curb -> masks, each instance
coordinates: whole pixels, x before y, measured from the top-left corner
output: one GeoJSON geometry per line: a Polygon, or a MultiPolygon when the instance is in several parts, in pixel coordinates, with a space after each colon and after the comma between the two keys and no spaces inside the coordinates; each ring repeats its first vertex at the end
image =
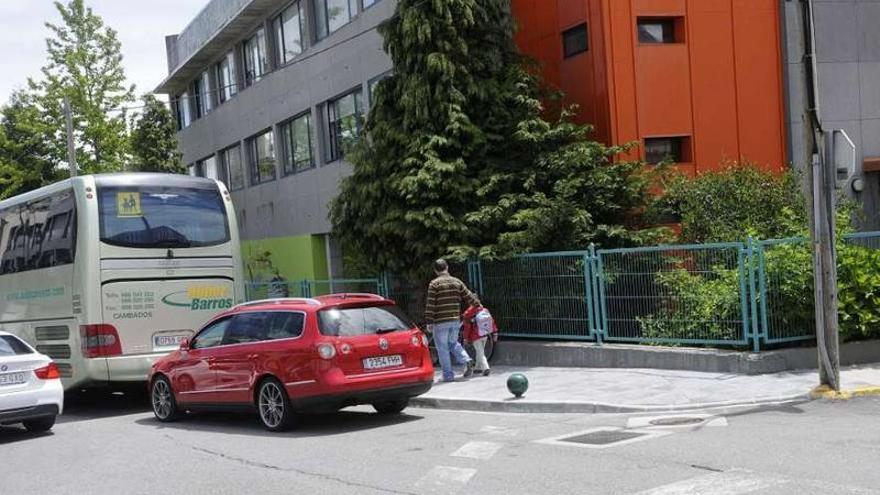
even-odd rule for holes
{"type": "Polygon", "coordinates": [[[812,390],[809,395],[811,399],[842,400],[849,400],[858,397],[865,397],[880,396],[880,386],[868,386],[856,388],[848,390],[835,391],[827,386],[823,385],[812,390]]]}
{"type": "MultiPolygon", "coordinates": [[[[524,399],[488,400],[430,397],[418,397],[411,399],[410,404],[415,407],[438,409],[484,412],[531,413],[574,413],[587,414],[676,412],[769,405],[806,402],[813,399],[812,393],[800,393],[786,396],[748,400],[672,405],[623,405],[591,402],[531,401],[524,399]]],[[[877,393],[880,396],[880,387],[876,387],[877,393]]]]}

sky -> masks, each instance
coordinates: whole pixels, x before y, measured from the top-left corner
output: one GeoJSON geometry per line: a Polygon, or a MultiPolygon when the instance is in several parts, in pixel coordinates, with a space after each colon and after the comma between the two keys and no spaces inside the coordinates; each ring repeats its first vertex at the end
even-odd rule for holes
{"type": "MultiPolygon", "coordinates": [[[[115,29],[121,42],[125,69],[129,82],[136,85],[136,95],[151,91],[167,76],[167,68],[164,39],[167,34],[178,34],[210,0],[86,0],[86,5],[103,18],[105,24],[115,29]]],[[[45,38],[50,34],[44,22],[61,22],[52,0],[0,0],[0,71],[0,104],[5,103],[14,89],[25,87],[27,77],[40,77],[40,68],[46,63],[45,38]]]]}

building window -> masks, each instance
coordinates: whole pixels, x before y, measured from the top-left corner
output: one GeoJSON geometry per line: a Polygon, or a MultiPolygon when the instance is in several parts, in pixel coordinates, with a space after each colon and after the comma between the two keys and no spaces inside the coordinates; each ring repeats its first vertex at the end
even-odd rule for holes
{"type": "Polygon", "coordinates": [[[284,174],[286,175],[298,172],[308,169],[314,166],[312,141],[311,118],[310,114],[305,114],[286,123],[281,126],[281,132],[283,143],[284,174]]]}
{"type": "Polygon", "coordinates": [[[329,131],[329,137],[327,162],[331,162],[340,159],[343,155],[344,146],[358,138],[362,122],[362,98],[360,89],[348,94],[327,103],[327,119],[329,131]]]}
{"type": "Polygon", "coordinates": [[[681,16],[676,18],[639,18],[637,22],[638,26],[638,39],[640,43],[647,44],[665,44],[680,43],[684,41],[684,20],[681,16]]]}
{"type": "Polygon", "coordinates": [[[236,145],[221,152],[222,161],[225,169],[225,174],[228,178],[228,185],[231,190],[237,190],[245,187],[245,175],[240,150],[240,146],[236,145]]]}
{"type": "Polygon", "coordinates": [[[192,122],[191,101],[190,92],[186,91],[177,96],[176,111],[177,115],[178,131],[187,128],[192,122]]]}
{"type": "Polygon", "coordinates": [[[209,75],[207,71],[205,71],[193,82],[193,91],[196,114],[196,118],[199,118],[209,113],[212,109],[212,101],[209,80],[209,75]]]}
{"type": "Polygon", "coordinates": [[[363,0],[363,8],[366,9],[370,7],[376,3],[378,3],[379,0],[363,0]]]}
{"type": "Polygon", "coordinates": [[[651,164],[657,164],[665,162],[678,163],[685,163],[690,162],[690,141],[688,137],[677,137],[645,138],[645,161],[651,164]]]}
{"type": "Polygon", "coordinates": [[[198,162],[201,174],[199,176],[217,180],[221,179],[220,172],[219,167],[218,169],[216,158],[212,155],[198,162]]]}
{"type": "Polygon", "coordinates": [[[563,43],[564,58],[568,58],[587,51],[588,49],[588,35],[587,24],[585,23],[569,29],[562,33],[563,43]]]}
{"type": "Polygon", "coordinates": [[[245,85],[249,86],[260,80],[266,73],[268,67],[266,53],[266,43],[265,30],[261,28],[252,36],[245,41],[243,46],[245,66],[245,85]]]}
{"type": "Polygon", "coordinates": [[[189,176],[198,177],[200,177],[199,163],[194,163],[187,166],[189,176]]]}
{"type": "Polygon", "coordinates": [[[282,65],[288,63],[303,51],[302,39],[303,27],[302,23],[304,18],[302,9],[301,2],[297,1],[285,9],[273,22],[278,47],[277,56],[278,65],[282,65]]]}
{"type": "Polygon", "coordinates": [[[230,51],[216,66],[218,86],[219,101],[223,103],[228,100],[237,93],[237,77],[236,73],[234,52],[230,51]]]}
{"type": "Polygon", "coordinates": [[[257,184],[274,180],[276,177],[275,167],[276,163],[276,155],[273,131],[271,129],[263,133],[252,138],[247,141],[249,160],[249,164],[251,172],[252,184],[257,184]]]}
{"type": "Polygon", "coordinates": [[[375,105],[375,98],[376,90],[380,82],[392,76],[392,72],[389,71],[369,81],[368,85],[369,99],[368,105],[371,107],[375,105]]]}
{"type": "Polygon", "coordinates": [[[357,12],[357,0],[313,0],[315,13],[316,33],[318,40],[322,39],[338,29],[348,23],[357,12]]]}

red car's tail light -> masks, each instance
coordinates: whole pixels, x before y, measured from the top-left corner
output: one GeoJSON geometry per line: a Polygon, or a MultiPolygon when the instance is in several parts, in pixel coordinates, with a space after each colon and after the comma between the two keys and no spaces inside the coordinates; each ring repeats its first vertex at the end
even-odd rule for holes
{"type": "Polygon", "coordinates": [[[116,356],[122,354],[121,344],[117,330],[114,326],[106,324],[96,324],[92,325],[80,325],[81,345],[84,357],[91,358],[116,356]]]}
{"type": "Polygon", "coordinates": [[[44,367],[33,370],[38,379],[44,380],[55,379],[60,379],[60,372],[57,366],[53,361],[50,364],[44,367]]]}
{"type": "Polygon", "coordinates": [[[422,342],[418,335],[413,335],[411,338],[411,344],[416,347],[420,346],[420,345],[422,342]]]}
{"type": "Polygon", "coordinates": [[[335,347],[330,344],[320,344],[317,346],[317,350],[320,357],[325,360],[329,360],[335,357],[336,353],[335,347]]]}

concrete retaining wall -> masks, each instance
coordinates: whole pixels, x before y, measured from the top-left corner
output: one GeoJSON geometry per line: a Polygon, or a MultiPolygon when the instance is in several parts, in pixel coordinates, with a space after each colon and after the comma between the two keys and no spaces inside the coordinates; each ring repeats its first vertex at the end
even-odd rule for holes
{"type": "MultiPolygon", "coordinates": [[[[744,374],[763,374],[792,370],[817,369],[817,348],[809,347],[767,351],[759,353],[697,348],[626,345],[598,345],[587,343],[545,342],[500,340],[492,363],[509,366],[578,367],[597,368],[649,368],[744,374]]],[[[880,362],[880,340],[845,344],[841,346],[841,365],[848,365],[880,362]]]]}

